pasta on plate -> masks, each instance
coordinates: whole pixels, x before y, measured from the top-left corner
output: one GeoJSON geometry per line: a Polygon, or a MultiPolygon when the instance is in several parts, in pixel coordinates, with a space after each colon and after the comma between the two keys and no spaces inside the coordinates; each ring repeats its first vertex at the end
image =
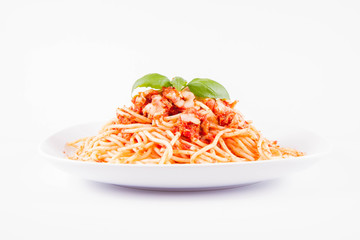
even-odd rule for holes
{"type": "Polygon", "coordinates": [[[97,135],[76,140],[67,144],[75,149],[74,153],[67,156],[69,159],[94,162],[121,164],[193,164],[256,161],[276,158],[297,157],[305,154],[294,149],[279,146],[276,141],[271,141],[267,139],[252,125],[251,121],[247,121],[239,111],[235,109],[236,101],[218,98],[201,96],[194,83],[175,88],[175,84],[169,85],[166,80],[165,86],[141,92],[132,98],[132,106],[118,108],[116,112],[116,118],[105,124],[97,135]]]}

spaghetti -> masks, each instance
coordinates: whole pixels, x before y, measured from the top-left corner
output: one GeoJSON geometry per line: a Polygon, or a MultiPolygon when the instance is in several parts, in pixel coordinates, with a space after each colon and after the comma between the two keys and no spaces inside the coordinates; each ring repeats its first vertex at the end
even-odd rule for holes
{"type": "Polygon", "coordinates": [[[131,100],[133,104],[130,108],[124,107],[117,109],[116,118],[107,123],[100,131],[98,135],[84,138],[69,143],[67,144],[75,148],[75,152],[68,159],[95,162],[131,164],[193,164],[239,162],[265,160],[275,158],[295,157],[304,155],[303,153],[294,149],[281,147],[274,141],[270,141],[263,137],[261,133],[234,108],[238,101],[231,102],[227,100],[214,99],[210,98],[198,99],[186,88],[180,92],[172,87],[165,87],[161,90],[150,90],[140,93],[131,100]]]}

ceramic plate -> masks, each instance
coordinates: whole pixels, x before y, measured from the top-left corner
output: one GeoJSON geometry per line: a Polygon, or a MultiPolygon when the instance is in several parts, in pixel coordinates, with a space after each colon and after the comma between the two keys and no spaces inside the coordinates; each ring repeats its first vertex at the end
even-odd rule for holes
{"type": "Polygon", "coordinates": [[[67,128],[56,133],[45,140],[40,146],[40,151],[45,158],[59,168],[69,173],[89,180],[118,185],[137,188],[168,190],[196,190],[226,188],[254,183],[282,177],[304,169],[316,162],[318,160],[326,157],[329,150],[327,142],[321,137],[309,131],[295,127],[267,123],[259,124],[253,124],[261,130],[265,137],[271,140],[277,140],[281,146],[295,148],[306,153],[303,157],[257,161],[251,162],[206,164],[168,165],[144,165],[114,164],[78,161],[66,159],[64,153],[64,147],[66,142],[87,136],[95,135],[103,124],[97,122],[78,125],[67,128]]]}

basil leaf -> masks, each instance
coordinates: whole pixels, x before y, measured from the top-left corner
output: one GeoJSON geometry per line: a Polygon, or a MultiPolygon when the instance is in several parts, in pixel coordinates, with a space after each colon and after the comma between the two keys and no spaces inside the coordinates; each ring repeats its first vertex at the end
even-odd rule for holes
{"type": "Polygon", "coordinates": [[[227,91],[222,85],[215,81],[210,79],[204,78],[197,78],[192,80],[192,81],[188,83],[188,86],[191,92],[196,96],[202,98],[211,98],[230,99],[230,97],[227,91]]]}
{"type": "Polygon", "coordinates": [[[163,87],[167,87],[171,86],[170,80],[167,77],[157,73],[150,73],[152,74],[148,74],[137,80],[132,87],[132,93],[136,88],[141,87],[150,87],[156,89],[160,89],[163,87]]]}
{"type": "Polygon", "coordinates": [[[171,82],[172,86],[175,87],[176,90],[180,91],[186,86],[187,82],[187,81],[180,77],[174,77],[171,82]]]}

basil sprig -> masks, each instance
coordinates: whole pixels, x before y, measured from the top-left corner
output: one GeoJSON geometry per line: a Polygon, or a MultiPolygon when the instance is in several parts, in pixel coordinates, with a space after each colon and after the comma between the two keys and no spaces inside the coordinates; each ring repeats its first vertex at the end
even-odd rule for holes
{"type": "Polygon", "coordinates": [[[226,89],[219,83],[213,80],[206,78],[195,78],[187,85],[192,93],[196,96],[202,98],[211,98],[230,99],[230,97],[226,89]]]}
{"type": "Polygon", "coordinates": [[[150,87],[156,89],[162,89],[162,87],[167,87],[172,86],[179,91],[180,91],[186,87],[188,87],[191,92],[198,98],[231,99],[226,89],[219,83],[213,80],[206,78],[196,78],[191,81],[188,84],[187,81],[180,77],[174,77],[171,81],[166,77],[157,73],[151,73],[153,74],[148,74],[137,80],[134,84],[132,88],[132,92],[139,87],[150,87]]]}
{"type": "Polygon", "coordinates": [[[181,77],[174,77],[171,82],[172,86],[175,87],[176,90],[180,91],[184,88],[186,87],[187,83],[188,82],[181,77]]]}
{"type": "Polygon", "coordinates": [[[167,77],[157,73],[150,73],[152,74],[148,74],[137,80],[134,84],[132,88],[132,93],[136,88],[141,87],[150,87],[156,89],[162,89],[162,87],[167,87],[171,86],[171,82],[170,81],[167,77]]]}

